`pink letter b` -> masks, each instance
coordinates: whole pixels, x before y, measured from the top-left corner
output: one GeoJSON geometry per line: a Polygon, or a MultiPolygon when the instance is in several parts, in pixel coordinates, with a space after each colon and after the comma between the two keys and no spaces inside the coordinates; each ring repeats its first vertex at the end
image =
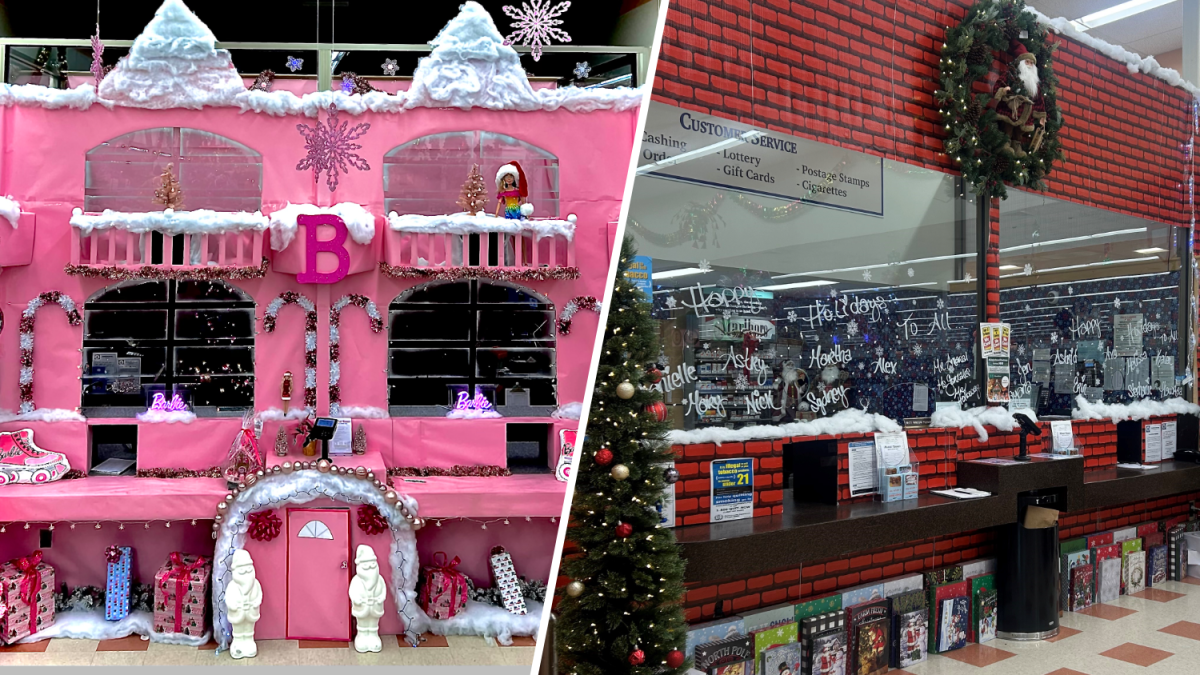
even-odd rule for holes
{"type": "Polygon", "coordinates": [[[328,284],[337,282],[347,276],[350,264],[350,256],[344,245],[348,235],[347,227],[341,218],[332,214],[304,214],[297,217],[298,226],[305,227],[305,271],[297,275],[297,282],[304,283],[328,284]],[[338,259],[338,266],[334,271],[326,273],[318,272],[317,265],[318,252],[334,253],[338,259]],[[332,226],[335,230],[334,238],[321,242],[317,236],[318,228],[322,225],[332,226]]]}

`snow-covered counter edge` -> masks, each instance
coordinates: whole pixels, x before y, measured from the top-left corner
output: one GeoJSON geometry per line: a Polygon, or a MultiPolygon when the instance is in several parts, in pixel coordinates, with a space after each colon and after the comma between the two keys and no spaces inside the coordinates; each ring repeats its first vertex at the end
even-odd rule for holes
{"type": "Polygon", "coordinates": [[[1141,400],[1126,404],[1093,403],[1078,395],[1076,399],[1076,408],[1072,413],[1072,418],[1080,420],[1100,420],[1107,419],[1113,422],[1146,420],[1153,417],[1180,414],[1200,414],[1200,406],[1189,402],[1181,398],[1173,398],[1162,401],[1141,400]]]}
{"type": "Polygon", "coordinates": [[[434,234],[475,234],[496,232],[507,234],[518,234],[531,233],[538,239],[546,237],[561,236],[569,240],[573,239],[577,217],[573,214],[568,215],[566,219],[522,220],[499,218],[487,215],[473,215],[465,212],[447,215],[430,216],[410,214],[400,215],[392,211],[388,216],[388,222],[391,230],[398,232],[434,234]]]}

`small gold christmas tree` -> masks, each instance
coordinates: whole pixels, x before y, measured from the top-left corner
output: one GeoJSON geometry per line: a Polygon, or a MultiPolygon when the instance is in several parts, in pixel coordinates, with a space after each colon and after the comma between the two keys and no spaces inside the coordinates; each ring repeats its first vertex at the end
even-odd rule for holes
{"type": "Polygon", "coordinates": [[[286,432],[282,425],[281,425],[276,437],[275,444],[275,451],[277,456],[286,456],[289,449],[286,432]]]}
{"type": "Polygon", "coordinates": [[[173,175],[173,164],[168,164],[164,170],[160,177],[160,187],[155,190],[154,194],[153,203],[161,205],[165,208],[178,209],[182,207],[183,203],[182,190],[177,178],[173,175]]]}
{"type": "Polygon", "coordinates": [[[352,440],[352,450],[354,454],[359,455],[365,454],[367,445],[367,439],[365,431],[361,422],[355,429],[352,440]]]}
{"type": "Polygon", "coordinates": [[[456,204],[462,211],[473,215],[486,209],[487,201],[487,189],[479,169],[479,164],[474,164],[462,188],[456,204]]]}

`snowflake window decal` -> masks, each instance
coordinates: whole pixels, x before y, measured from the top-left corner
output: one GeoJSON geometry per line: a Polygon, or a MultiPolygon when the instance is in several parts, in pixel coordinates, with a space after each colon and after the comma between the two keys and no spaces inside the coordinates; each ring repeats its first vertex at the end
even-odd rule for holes
{"type": "Polygon", "coordinates": [[[555,5],[549,0],[533,0],[529,2],[522,2],[520,8],[509,5],[502,6],[503,11],[513,20],[511,27],[513,31],[504,40],[504,46],[518,44],[529,47],[535,62],[540,60],[543,46],[549,46],[552,39],[565,43],[571,42],[571,36],[558,27],[564,23],[559,17],[570,8],[571,2],[565,1],[555,5]]]}
{"type": "Polygon", "coordinates": [[[348,173],[350,168],[367,171],[371,170],[367,161],[354,152],[362,148],[362,144],[354,142],[364,137],[370,127],[370,123],[361,123],[349,128],[349,122],[342,122],[339,126],[336,105],[331,104],[325,125],[318,119],[314,125],[297,124],[297,129],[305,140],[306,155],[296,166],[297,171],[313,170],[314,181],[319,180],[321,173],[325,172],[327,185],[331,192],[336,191],[339,181],[339,174],[348,173]]]}

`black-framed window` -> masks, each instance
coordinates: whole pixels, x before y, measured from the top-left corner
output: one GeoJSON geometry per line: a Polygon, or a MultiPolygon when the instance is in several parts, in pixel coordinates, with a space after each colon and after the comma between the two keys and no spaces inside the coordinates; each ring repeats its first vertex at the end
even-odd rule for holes
{"type": "Polygon", "coordinates": [[[389,306],[389,403],[395,415],[442,415],[452,403],[452,387],[465,385],[470,393],[479,385],[495,385],[495,403],[499,408],[525,406],[525,391],[531,408],[556,406],[555,309],[548,299],[518,285],[478,280],[449,282],[435,282],[413,288],[397,297],[389,306]]]}
{"type": "Polygon", "coordinates": [[[157,280],[120,283],[100,291],[84,305],[82,402],[85,413],[94,416],[129,417],[146,408],[148,394],[162,390],[168,399],[177,391],[186,392],[195,413],[206,416],[236,415],[253,406],[254,366],[255,305],[251,297],[236,288],[219,281],[157,280]]]}

